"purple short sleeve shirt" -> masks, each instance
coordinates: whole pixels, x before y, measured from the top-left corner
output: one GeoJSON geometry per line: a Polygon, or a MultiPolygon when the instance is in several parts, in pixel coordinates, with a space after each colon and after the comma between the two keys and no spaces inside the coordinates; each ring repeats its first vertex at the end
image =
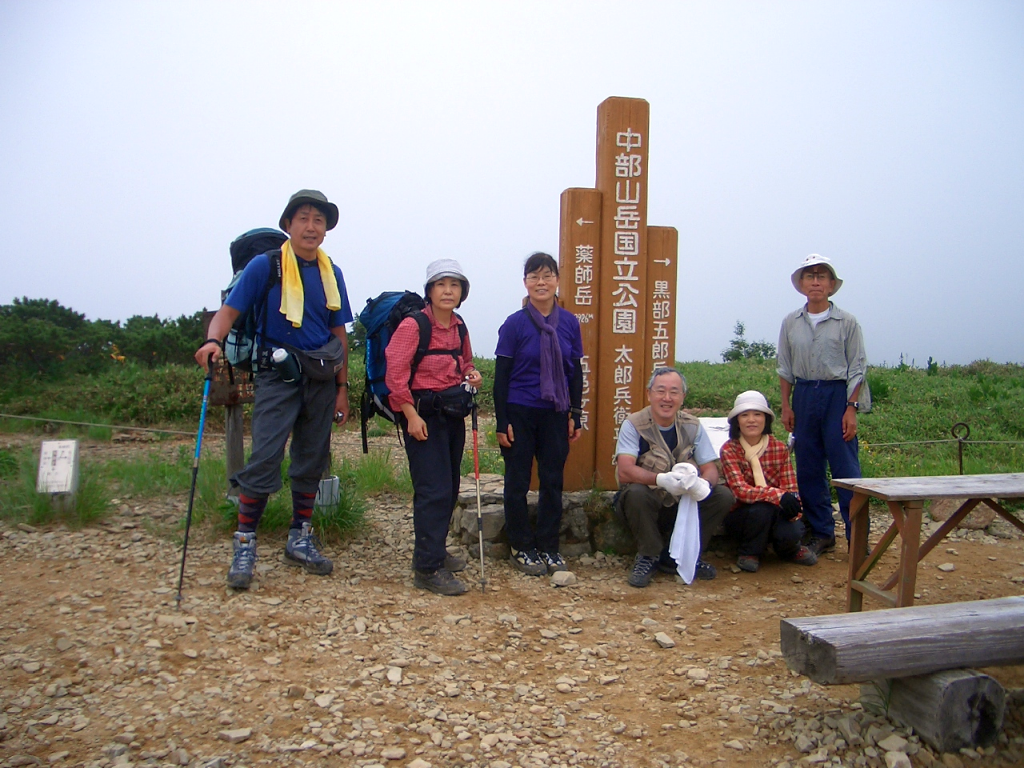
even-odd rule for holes
{"type": "MultiPolygon", "coordinates": [[[[553,408],[553,403],[540,399],[540,333],[525,310],[520,310],[509,316],[499,330],[496,355],[511,358],[513,362],[509,385],[508,402],[524,406],[549,409],[553,408]]],[[[573,362],[583,356],[582,340],[579,323],[575,315],[555,305],[559,315],[557,333],[567,380],[574,374],[573,362]]]]}

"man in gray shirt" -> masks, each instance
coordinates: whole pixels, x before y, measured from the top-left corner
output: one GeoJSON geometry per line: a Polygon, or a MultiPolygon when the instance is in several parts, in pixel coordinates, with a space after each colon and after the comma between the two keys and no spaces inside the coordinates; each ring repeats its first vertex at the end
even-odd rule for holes
{"type": "MultiPolygon", "coordinates": [[[[856,318],[829,300],[843,284],[828,258],[813,253],[792,273],[791,280],[795,288],[807,298],[807,304],[784,317],[778,347],[778,371],[780,382],[782,423],[795,437],[794,451],[799,491],[811,537],[806,545],[817,555],[835,548],[835,534],[830,492],[826,472],[826,462],[835,478],[860,478],[861,474],[858,455],[857,414],[869,409],[869,393],[864,385],[867,363],[861,330],[856,318]]],[[[838,489],[840,511],[849,536],[849,509],[852,492],[838,489]]]]}

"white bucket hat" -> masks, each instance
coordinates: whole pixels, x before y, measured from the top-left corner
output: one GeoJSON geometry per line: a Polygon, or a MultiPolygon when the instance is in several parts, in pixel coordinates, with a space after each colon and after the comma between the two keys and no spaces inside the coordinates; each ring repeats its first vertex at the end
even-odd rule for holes
{"type": "Polygon", "coordinates": [[[453,259],[439,259],[430,263],[427,268],[424,289],[424,293],[428,294],[430,284],[443,278],[450,277],[459,279],[462,284],[462,292],[460,304],[465,301],[468,296],[470,285],[459,262],[453,259]]]}
{"type": "Polygon", "coordinates": [[[809,254],[803,261],[797,269],[792,274],[791,281],[795,289],[800,293],[800,278],[802,271],[806,268],[817,265],[823,265],[827,267],[835,279],[835,288],[830,295],[836,294],[843,284],[843,280],[839,278],[834,267],[829,258],[816,254],[809,254]]]}
{"type": "Polygon", "coordinates": [[[764,395],[758,391],[752,390],[740,393],[736,398],[735,403],[727,418],[730,420],[743,412],[752,410],[761,412],[771,416],[774,420],[775,415],[770,408],[764,395]]]}

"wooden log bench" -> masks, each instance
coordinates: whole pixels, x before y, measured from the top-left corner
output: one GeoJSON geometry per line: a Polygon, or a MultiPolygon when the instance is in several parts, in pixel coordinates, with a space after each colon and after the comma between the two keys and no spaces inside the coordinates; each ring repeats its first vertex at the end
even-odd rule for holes
{"type": "Polygon", "coordinates": [[[914,728],[926,742],[941,751],[953,751],[966,746],[990,746],[997,737],[1003,721],[1005,693],[997,680],[967,668],[1024,663],[1024,595],[998,599],[781,620],[781,648],[787,666],[821,684],[872,683],[884,711],[896,721],[914,728]]]}

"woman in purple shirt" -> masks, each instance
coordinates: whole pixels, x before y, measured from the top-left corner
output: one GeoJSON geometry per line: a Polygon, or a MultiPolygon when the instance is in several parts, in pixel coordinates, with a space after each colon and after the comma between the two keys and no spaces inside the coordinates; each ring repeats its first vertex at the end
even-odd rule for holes
{"type": "Polygon", "coordinates": [[[513,566],[525,574],[537,576],[567,569],[558,551],[562,508],[563,471],[570,444],[580,437],[583,380],[580,360],[583,354],[581,333],[576,316],[557,305],[558,265],[550,255],[536,252],[524,262],[524,283],[529,298],[523,309],[509,316],[500,329],[497,347],[494,395],[498,440],[505,463],[504,496],[505,521],[513,566]],[[536,527],[530,527],[526,500],[534,458],[538,463],[539,493],[536,527]]]}

